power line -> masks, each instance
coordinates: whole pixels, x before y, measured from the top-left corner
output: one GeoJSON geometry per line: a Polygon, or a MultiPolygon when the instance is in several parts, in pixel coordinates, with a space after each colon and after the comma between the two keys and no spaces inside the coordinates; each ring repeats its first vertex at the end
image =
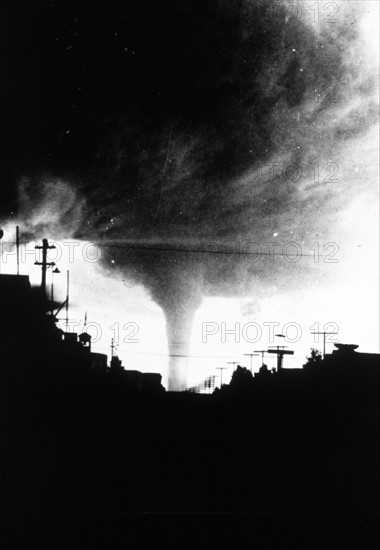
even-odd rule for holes
{"type": "MultiPolygon", "coordinates": [[[[123,244],[108,244],[107,242],[93,241],[90,243],[101,248],[115,248],[129,250],[147,251],[168,252],[199,254],[204,254],[246,256],[271,256],[294,257],[321,258],[331,257],[331,254],[322,254],[318,252],[317,256],[313,253],[309,254],[299,253],[290,254],[292,253],[266,252],[256,252],[227,250],[210,250],[175,247],[153,246],[147,246],[123,244]]],[[[340,255],[340,259],[361,259],[363,256],[354,255],[344,256],[340,255]]],[[[277,246],[285,246],[280,243],[267,243],[277,246]]],[[[19,244],[29,244],[29,241],[20,241],[19,244]]],[[[15,246],[15,243],[11,242],[4,242],[1,244],[11,244],[15,246]]],[[[255,245],[262,246],[258,243],[250,243],[255,245]]],[[[295,242],[293,243],[283,243],[285,244],[299,244],[295,242]]]]}
{"type": "MultiPolygon", "coordinates": [[[[115,248],[120,249],[146,251],[187,253],[196,254],[214,254],[244,256],[267,256],[306,257],[315,258],[315,254],[305,254],[301,253],[293,254],[287,254],[275,252],[253,252],[245,251],[223,250],[214,250],[196,249],[176,247],[146,246],[115,244],[108,244],[94,241],[93,244],[102,248],[115,248]]],[[[331,256],[331,254],[318,254],[318,257],[322,258],[331,256]]],[[[281,244],[276,245],[281,247],[281,244]]]]}
{"type": "MultiPolygon", "coordinates": [[[[126,350],[126,348],[121,348],[119,352],[131,355],[144,355],[164,357],[176,357],[202,359],[228,359],[236,356],[237,355],[225,356],[205,356],[187,355],[167,354],[163,354],[151,352],[135,352],[126,350]]],[[[94,345],[99,349],[108,351],[109,347],[102,346],[98,346],[94,345]]],[[[305,356],[295,355],[292,359],[299,359],[303,360],[305,356]]],[[[237,364],[239,362],[233,362],[237,364]]]]}
{"type": "MultiPolygon", "coordinates": [[[[130,355],[144,355],[164,357],[172,357],[185,358],[208,359],[228,359],[233,357],[235,356],[203,356],[191,355],[169,354],[164,354],[149,352],[137,352],[129,351],[125,350],[124,352],[122,350],[120,351],[127,354],[130,355]]],[[[96,346],[98,350],[99,349],[105,350],[110,348],[108,348],[103,346],[96,346]]]]}

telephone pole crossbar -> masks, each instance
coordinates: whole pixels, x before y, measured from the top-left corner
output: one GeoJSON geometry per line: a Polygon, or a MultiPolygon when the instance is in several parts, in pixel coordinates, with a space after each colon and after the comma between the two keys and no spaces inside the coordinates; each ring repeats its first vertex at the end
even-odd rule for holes
{"type": "Polygon", "coordinates": [[[43,238],[43,242],[42,246],[38,245],[35,246],[35,249],[42,250],[42,262],[35,262],[35,265],[41,266],[42,271],[41,288],[44,300],[46,298],[46,274],[47,268],[55,266],[55,262],[47,262],[47,254],[48,250],[57,248],[53,245],[49,245],[48,240],[43,238]]]}
{"type": "Polygon", "coordinates": [[[280,372],[282,368],[283,362],[283,356],[286,355],[294,355],[294,351],[284,349],[285,346],[277,346],[276,349],[268,349],[267,352],[269,353],[273,353],[277,355],[277,372],[280,372]]]}

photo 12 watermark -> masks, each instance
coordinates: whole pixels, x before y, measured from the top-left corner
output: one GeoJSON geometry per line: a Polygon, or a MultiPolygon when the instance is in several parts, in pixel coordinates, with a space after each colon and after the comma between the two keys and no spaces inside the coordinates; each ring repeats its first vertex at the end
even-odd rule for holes
{"type": "MultiPolygon", "coordinates": [[[[75,261],[84,261],[90,263],[96,263],[100,261],[102,257],[102,252],[101,247],[94,243],[71,240],[67,240],[62,242],[50,241],[48,243],[47,257],[48,261],[56,263],[62,260],[72,265],[75,261]]],[[[40,260],[41,256],[42,245],[37,242],[20,243],[18,247],[15,242],[8,242],[0,241],[0,260],[2,264],[13,263],[17,257],[19,264],[30,264],[40,260]]]]}
{"type": "Polygon", "coordinates": [[[303,258],[311,258],[315,264],[321,262],[327,264],[340,262],[336,254],[340,251],[338,243],[330,242],[322,244],[316,242],[312,245],[307,247],[296,242],[291,242],[283,243],[278,241],[274,241],[259,243],[250,241],[234,242],[217,242],[209,241],[202,244],[202,261],[206,263],[212,261],[217,256],[227,259],[235,258],[237,260],[249,263],[256,263],[262,261],[268,261],[274,264],[275,258],[279,258],[285,262],[294,264],[298,262],[303,258]]]}
{"type": "MultiPolygon", "coordinates": [[[[262,340],[272,345],[280,336],[282,341],[293,344],[300,341],[305,332],[299,323],[292,321],[286,323],[282,325],[280,322],[270,321],[261,323],[253,322],[243,323],[238,322],[232,323],[207,321],[202,323],[202,343],[210,343],[210,340],[223,344],[230,343],[244,343],[254,344],[262,340]]],[[[323,325],[323,331],[319,330],[320,324],[317,322],[310,327],[308,327],[307,334],[314,333],[314,343],[320,342],[321,335],[328,334],[327,342],[338,342],[333,338],[339,331],[339,327],[337,323],[333,322],[328,322],[323,325]]]]}
{"type": "Polygon", "coordinates": [[[288,18],[286,22],[306,20],[315,24],[330,25],[339,23],[343,18],[343,6],[342,2],[325,1],[295,0],[274,0],[274,2],[264,4],[260,9],[276,13],[281,9],[285,11],[288,18]]]}
{"type": "MultiPolygon", "coordinates": [[[[305,165],[292,161],[277,160],[272,162],[260,162],[255,165],[254,173],[242,177],[241,183],[252,184],[263,182],[274,183],[278,181],[290,184],[296,184],[302,181],[306,181],[310,180],[315,184],[324,184],[329,185],[339,183],[339,173],[340,169],[338,163],[334,160],[323,160],[316,160],[305,165]]],[[[336,97],[332,95],[326,90],[314,89],[314,101],[326,105],[336,97]]]]}
{"type": "Polygon", "coordinates": [[[114,322],[112,325],[108,326],[106,330],[98,323],[93,321],[87,322],[83,327],[83,322],[78,320],[69,320],[64,326],[66,332],[78,332],[83,330],[91,336],[91,343],[94,344],[98,343],[103,337],[113,341],[114,344],[135,344],[141,342],[137,337],[141,327],[135,322],[130,321],[125,323],[114,322]]]}

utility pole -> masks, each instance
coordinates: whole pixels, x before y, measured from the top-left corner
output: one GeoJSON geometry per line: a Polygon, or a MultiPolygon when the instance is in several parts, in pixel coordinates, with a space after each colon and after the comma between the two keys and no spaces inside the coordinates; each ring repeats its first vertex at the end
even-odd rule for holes
{"type": "Polygon", "coordinates": [[[57,268],[55,268],[52,272],[51,292],[51,315],[54,316],[54,274],[59,274],[60,272],[61,271],[57,268]]]}
{"type": "Polygon", "coordinates": [[[260,353],[261,353],[262,357],[262,366],[264,366],[264,356],[266,352],[267,354],[267,350],[254,350],[255,352],[260,353]]]}
{"type": "Polygon", "coordinates": [[[287,346],[276,346],[276,349],[268,349],[267,352],[269,353],[273,353],[277,355],[277,373],[278,371],[279,373],[282,368],[283,360],[283,356],[286,355],[294,355],[294,351],[286,350],[283,348],[287,346]]]}
{"type": "Polygon", "coordinates": [[[336,335],[339,333],[337,332],[327,332],[325,331],[321,332],[315,331],[310,332],[314,335],[323,335],[323,359],[325,359],[326,340],[326,335],[336,335]]]}
{"type": "Polygon", "coordinates": [[[259,354],[257,353],[251,353],[247,354],[244,354],[244,356],[250,356],[250,370],[252,374],[252,358],[253,356],[257,356],[259,354]]]}
{"type": "Polygon", "coordinates": [[[51,310],[50,312],[51,316],[54,316],[54,302],[53,298],[54,294],[54,289],[53,291],[54,285],[52,281],[51,286],[51,294],[50,298],[51,306],[51,310]]]}
{"type": "MultiPolygon", "coordinates": [[[[2,245],[0,245],[0,272],[1,274],[1,269],[2,253],[2,245]]],[[[0,241],[3,238],[4,234],[3,230],[0,227],[0,241]]]]}
{"type": "Polygon", "coordinates": [[[217,367],[217,370],[220,370],[220,380],[221,380],[220,384],[220,388],[221,388],[223,384],[222,383],[223,370],[225,370],[228,368],[226,367],[217,367]]]}
{"type": "Polygon", "coordinates": [[[111,360],[114,356],[114,351],[116,350],[117,344],[114,343],[114,338],[112,338],[111,341],[111,347],[110,345],[111,351],[111,360]]]}
{"type": "Polygon", "coordinates": [[[69,270],[67,270],[67,285],[66,304],[66,332],[68,331],[69,313],[69,270]]]}
{"type": "Polygon", "coordinates": [[[16,229],[16,245],[17,263],[17,275],[19,275],[19,227],[17,224],[16,229]]]}
{"type": "Polygon", "coordinates": [[[42,274],[41,287],[43,299],[46,299],[46,272],[48,267],[52,267],[56,264],[53,262],[47,262],[47,251],[51,249],[57,248],[53,245],[49,245],[47,239],[43,239],[43,243],[42,246],[36,245],[35,248],[36,249],[42,250],[42,262],[35,262],[35,265],[40,265],[42,269],[42,274]]]}

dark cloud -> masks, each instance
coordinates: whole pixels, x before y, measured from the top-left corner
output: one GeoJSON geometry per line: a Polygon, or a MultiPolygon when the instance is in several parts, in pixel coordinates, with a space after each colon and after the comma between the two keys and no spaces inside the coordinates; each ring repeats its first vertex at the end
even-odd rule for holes
{"type": "MultiPolygon", "coordinates": [[[[372,82],[364,79],[356,63],[346,63],[360,48],[354,7],[348,8],[341,24],[315,29],[284,2],[204,0],[152,2],[141,1],[124,3],[94,3],[89,11],[58,3],[41,3],[23,13],[10,13],[6,41],[13,56],[7,67],[2,103],[5,124],[2,139],[7,152],[3,173],[14,182],[23,174],[40,190],[39,175],[48,173],[68,179],[86,205],[75,218],[75,237],[111,243],[141,243],[157,249],[161,245],[201,246],[204,242],[270,241],[275,223],[294,232],[297,239],[308,230],[329,236],[321,227],[321,208],[328,211],[328,203],[335,204],[336,196],[317,184],[311,193],[304,191],[305,181],[311,180],[310,167],[318,160],[331,161],[340,142],[364,132],[377,117],[371,98],[372,82]],[[263,174],[262,167],[272,166],[272,174],[263,174]],[[283,167],[292,165],[293,169],[284,177],[283,167]],[[351,107],[352,98],[361,100],[351,107]]],[[[202,254],[108,248],[104,262],[112,260],[133,279],[144,284],[167,314],[168,332],[175,340],[185,341],[194,311],[199,305],[203,294],[231,295],[265,287],[268,272],[272,274],[271,282],[287,289],[297,280],[308,281],[313,268],[283,262],[274,266],[264,262],[252,263],[237,256],[205,258],[202,254]]],[[[17,201],[13,186],[8,184],[2,210],[5,214],[17,201]]]]}

